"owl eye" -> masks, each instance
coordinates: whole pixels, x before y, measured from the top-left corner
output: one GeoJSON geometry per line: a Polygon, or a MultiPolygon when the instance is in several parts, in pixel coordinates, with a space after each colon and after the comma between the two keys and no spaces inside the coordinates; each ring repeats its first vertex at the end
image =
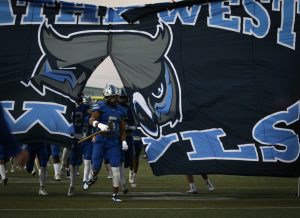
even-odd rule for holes
{"type": "Polygon", "coordinates": [[[159,99],[160,98],[162,97],[164,90],[163,84],[161,83],[159,88],[158,88],[156,93],[154,92],[152,92],[152,96],[159,99]]]}

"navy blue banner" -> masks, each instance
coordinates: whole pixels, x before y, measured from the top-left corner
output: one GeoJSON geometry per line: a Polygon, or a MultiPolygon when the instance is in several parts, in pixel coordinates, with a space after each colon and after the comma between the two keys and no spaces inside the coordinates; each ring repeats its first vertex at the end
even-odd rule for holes
{"type": "Polygon", "coordinates": [[[0,1],[0,90],[0,100],[5,111],[6,118],[14,134],[24,143],[41,140],[63,144],[73,139],[73,127],[71,115],[75,100],[96,68],[106,57],[110,56],[121,78],[130,100],[130,104],[136,120],[143,135],[142,140],[145,145],[149,162],[155,175],[215,173],[225,174],[299,177],[300,173],[299,115],[300,111],[300,73],[299,37],[300,25],[300,2],[296,0],[243,0],[213,1],[206,3],[199,1],[188,1],[175,4],[161,4],[148,6],[121,8],[111,8],[46,0],[31,0],[27,1],[4,0],[0,1]]]}

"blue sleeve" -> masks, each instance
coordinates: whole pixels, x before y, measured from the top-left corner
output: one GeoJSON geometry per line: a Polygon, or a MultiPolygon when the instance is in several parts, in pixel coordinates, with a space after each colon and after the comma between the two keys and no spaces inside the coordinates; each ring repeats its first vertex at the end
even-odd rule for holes
{"type": "Polygon", "coordinates": [[[118,106],[118,109],[120,113],[121,117],[121,119],[125,119],[126,121],[127,117],[127,109],[121,106],[118,106]]]}
{"type": "Polygon", "coordinates": [[[92,106],[92,112],[100,111],[99,110],[100,108],[98,103],[94,103],[92,106]]]}
{"type": "Polygon", "coordinates": [[[8,125],[5,120],[3,109],[0,103],[0,144],[2,144],[3,145],[8,156],[14,156],[20,152],[21,150],[20,146],[16,139],[11,133],[8,125]]]}
{"type": "Polygon", "coordinates": [[[104,102],[100,101],[101,102],[98,102],[92,105],[92,112],[101,111],[103,111],[104,107],[104,102]]]}

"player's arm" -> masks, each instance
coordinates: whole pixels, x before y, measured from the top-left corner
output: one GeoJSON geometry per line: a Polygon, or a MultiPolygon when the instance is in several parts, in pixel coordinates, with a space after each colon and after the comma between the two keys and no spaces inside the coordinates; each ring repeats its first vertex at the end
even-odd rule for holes
{"type": "Polygon", "coordinates": [[[98,128],[102,131],[104,132],[109,130],[107,129],[110,128],[106,125],[99,122],[98,119],[100,118],[101,114],[99,111],[95,111],[93,112],[92,113],[91,118],[89,120],[89,124],[93,126],[93,127],[97,127],[98,128]]]}
{"type": "Polygon", "coordinates": [[[122,149],[126,151],[128,148],[128,146],[126,140],[126,123],[124,119],[122,119],[120,123],[120,136],[122,144],[122,149]]]}
{"type": "Polygon", "coordinates": [[[89,124],[95,127],[96,127],[98,126],[94,126],[94,122],[96,122],[94,121],[99,122],[97,121],[100,117],[100,112],[99,111],[95,111],[91,113],[91,116],[89,120],[89,124]]]}
{"type": "Polygon", "coordinates": [[[120,135],[121,141],[126,141],[126,122],[123,118],[120,123],[120,135]]]}

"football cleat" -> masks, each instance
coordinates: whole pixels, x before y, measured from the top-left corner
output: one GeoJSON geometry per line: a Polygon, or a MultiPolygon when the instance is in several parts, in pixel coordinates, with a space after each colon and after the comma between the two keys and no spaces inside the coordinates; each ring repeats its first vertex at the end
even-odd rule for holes
{"type": "Polygon", "coordinates": [[[38,194],[43,196],[47,196],[48,194],[44,188],[42,187],[40,187],[38,194]]]}
{"type": "Polygon", "coordinates": [[[60,171],[59,172],[61,177],[65,176],[66,170],[65,171],[65,166],[63,163],[60,168],[60,171]]]}
{"type": "Polygon", "coordinates": [[[15,166],[13,164],[11,167],[11,173],[14,173],[15,171],[15,166]]]}
{"type": "Polygon", "coordinates": [[[210,181],[211,180],[207,180],[206,183],[206,185],[209,191],[211,192],[215,190],[214,186],[213,185],[210,181]]]}
{"type": "Polygon", "coordinates": [[[134,172],[130,170],[129,173],[129,182],[130,184],[134,183],[134,177],[133,179],[134,175],[134,172]]]}
{"type": "Polygon", "coordinates": [[[118,194],[113,194],[112,197],[112,201],[115,202],[120,202],[123,200],[120,199],[118,194]]]}
{"type": "Polygon", "coordinates": [[[34,170],[31,172],[32,176],[35,176],[36,175],[36,171],[34,170]]]}
{"type": "Polygon", "coordinates": [[[69,180],[70,178],[70,172],[69,168],[66,168],[66,175],[69,180]]]}
{"type": "Polygon", "coordinates": [[[76,167],[76,176],[80,176],[79,167],[76,167]]]}
{"type": "Polygon", "coordinates": [[[124,183],[122,186],[122,191],[125,195],[126,194],[128,193],[128,189],[124,183]]]}
{"type": "Polygon", "coordinates": [[[84,181],[83,184],[83,190],[86,191],[88,190],[90,186],[89,187],[88,181],[84,181]]]}
{"type": "Polygon", "coordinates": [[[4,186],[6,186],[8,181],[8,178],[7,177],[2,180],[4,186]]]}
{"type": "Polygon", "coordinates": [[[89,182],[87,182],[89,187],[93,185],[95,182],[96,184],[96,182],[98,178],[97,176],[91,176],[91,178],[87,181],[89,182]]]}
{"type": "Polygon", "coordinates": [[[70,186],[68,190],[67,196],[69,196],[70,197],[75,195],[75,188],[72,186],[70,186]]]}
{"type": "Polygon", "coordinates": [[[186,192],[188,194],[197,194],[198,193],[196,189],[191,189],[186,192]]]}
{"type": "Polygon", "coordinates": [[[109,171],[107,177],[107,179],[112,179],[113,178],[112,171],[109,171]]]}
{"type": "Polygon", "coordinates": [[[54,176],[54,180],[57,181],[61,181],[61,178],[59,174],[55,174],[54,176]]]}

